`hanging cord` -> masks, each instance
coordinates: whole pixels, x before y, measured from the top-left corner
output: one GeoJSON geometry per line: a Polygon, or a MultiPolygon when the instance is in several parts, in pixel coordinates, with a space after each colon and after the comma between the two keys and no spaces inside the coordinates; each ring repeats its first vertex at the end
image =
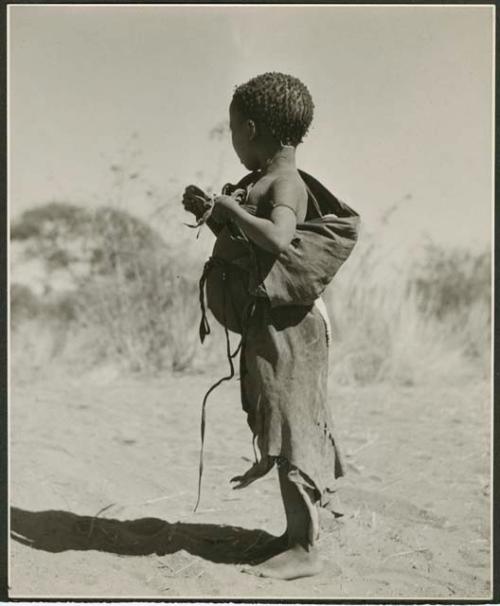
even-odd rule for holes
{"type": "MultiPolygon", "coordinates": [[[[231,263],[216,257],[210,257],[204,266],[199,282],[199,299],[202,317],[200,322],[199,333],[202,344],[211,331],[207,316],[205,298],[205,286],[209,273],[215,266],[219,266],[222,270],[223,323],[226,342],[226,353],[229,365],[229,374],[221,378],[208,389],[202,401],[201,424],[201,439],[199,469],[198,488],[197,500],[193,512],[197,511],[201,497],[201,487],[203,471],[203,459],[206,423],[206,404],[211,393],[224,382],[230,380],[235,376],[235,372],[233,360],[241,350],[243,341],[243,327],[240,326],[242,337],[238,346],[232,353],[226,315],[226,302],[228,275],[231,263]]],[[[201,227],[209,218],[214,206],[215,197],[213,195],[210,206],[202,217],[198,220],[196,225],[190,225],[190,227],[201,227]]],[[[244,198],[247,192],[243,189],[236,189],[232,193],[240,203],[244,198]]],[[[230,297],[234,315],[237,316],[234,300],[230,297]]],[[[245,235],[241,234],[243,241],[249,242],[245,235]]]]}
{"type": "Polygon", "coordinates": [[[201,318],[199,329],[199,335],[202,345],[207,335],[211,334],[211,330],[209,325],[206,311],[205,296],[205,285],[210,271],[217,263],[217,259],[213,257],[210,257],[204,266],[202,274],[199,281],[199,299],[202,317],[201,318]]]}
{"type": "MultiPolygon", "coordinates": [[[[231,354],[229,331],[226,325],[225,310],[226,312],[226,285],[227,275],[224,271],[222,275],[223,285],[222,291],[223,295],[223,320],[226,342],[226,353],[229,364],[230,371],[228,375],[221,378],[208,389],[203,399],[201,417],[201,441],[197,500],[193,512],[196,512],[200,502],[201,496],[201,486],[203,470],[203,459],[206,423],[206,406],[209,395],[219,386],[225,381],[229,381],[235,376],[235,372],[233,360],[240,351],[243,339],[241,339],[239,344],[235,351],[231,354]]],[[[210,334],[210,328],[207,321],[204,300],[204,286],[209,271],[218,260],[211,258],[206,264],[200,282],[200,301],[202,309],[202,320],[200,326],[200,338],[203,340],[207,334],[210,334]],[[202,329],[205,331],[202,338],[202,329]]]]}

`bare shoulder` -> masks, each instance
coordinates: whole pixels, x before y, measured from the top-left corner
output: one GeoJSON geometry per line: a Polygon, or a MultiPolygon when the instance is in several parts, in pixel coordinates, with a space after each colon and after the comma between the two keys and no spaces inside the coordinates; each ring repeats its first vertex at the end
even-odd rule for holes
{"type": "Polygon", "coordinates": [[[272,208],[286,207],[292,210],[295,214],[298,221],[303,221],[306,215],[307,209],[307,191],[305,185],[297,171],[289,171],[276,176],[269,189],[269,198],[272,208]]]}
{"type": "Polygon", "coordinates": [[[296,171],[286,171],[275,176],[269,186],[269,192],[273,198],[278,199],[284,198],[291,202],[292,200],[298,202],[307,199],[307,193],[305,185],[298,172],[296,171]]]}
{"type": "Polygon", "coordinates": [[[278,206],[286,206],[292,209],[295,213],[298,219],[301,220],[305,217],[307,206],[307,193],[305,185],[297,171],[291,170],[287,170],[279,173],[265,175],[256,183],[250,191],[247,201],[249,207],[257,209],[257,214],[263,216],[269,216],[273,209],[278,206]]]}

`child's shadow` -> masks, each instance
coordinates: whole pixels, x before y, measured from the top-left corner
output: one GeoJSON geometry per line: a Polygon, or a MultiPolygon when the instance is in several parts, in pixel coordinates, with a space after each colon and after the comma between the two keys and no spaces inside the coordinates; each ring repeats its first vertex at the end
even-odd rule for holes
{"type": "Polygon", "coordinates": [[[78,515],[68,512],[55,510],[31,512],[16,508],[11,508],[11,536],[15,540],[33,548],[55,553],[70,550],[96,550],[125,555],[171,554],[181,550],[217,563],[254,563],[259,561],[262,548],[273,536],[261,530],[249,530],[239,527],[210,524],[197,524],[176,522],[172,524],[156,518],[145,518],[129,521],[78,515]]]}

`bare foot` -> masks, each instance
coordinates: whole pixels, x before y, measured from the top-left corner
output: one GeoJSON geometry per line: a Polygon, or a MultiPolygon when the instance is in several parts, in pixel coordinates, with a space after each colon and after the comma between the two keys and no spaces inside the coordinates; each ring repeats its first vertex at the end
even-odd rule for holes
{"type": "Polygon", "coordinates": [[[312,549],[308,551],[299,545],[295,545],[287,550],[275,556],[270,558],[258,566],[243,569],[243,572],[257,576],[287,580],[291,580],[315,575],[321,572],[322,566],[317,551],[312,549]]]}
{"type": "Polygon", "coordinates": [[[270,558],[286,550],[289,545],[287,532],[277,537],[273,537],[265,542],[255,547],[254,556],[255,554],[254,561],[261,562],[270,558]]]}

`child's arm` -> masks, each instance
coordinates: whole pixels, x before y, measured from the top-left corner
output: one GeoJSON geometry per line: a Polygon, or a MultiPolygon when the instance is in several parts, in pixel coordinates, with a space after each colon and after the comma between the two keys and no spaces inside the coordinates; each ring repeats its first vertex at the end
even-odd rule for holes
{"type": "Polygon", "coordinates": [[[250,239],[256,244],[265,250],[273,254],[278,255],[288,248],[293,238],[297,223],[296,214],[299,200],[305,194],[299,184],[283,179],[277,179],[271,187],[270,192],[273,208],[270,219],[260,218],[250,214],[229,196],[219,196],[215,198],[215,207],[221,207],[230,218],[234,220],[250,239]]]}

